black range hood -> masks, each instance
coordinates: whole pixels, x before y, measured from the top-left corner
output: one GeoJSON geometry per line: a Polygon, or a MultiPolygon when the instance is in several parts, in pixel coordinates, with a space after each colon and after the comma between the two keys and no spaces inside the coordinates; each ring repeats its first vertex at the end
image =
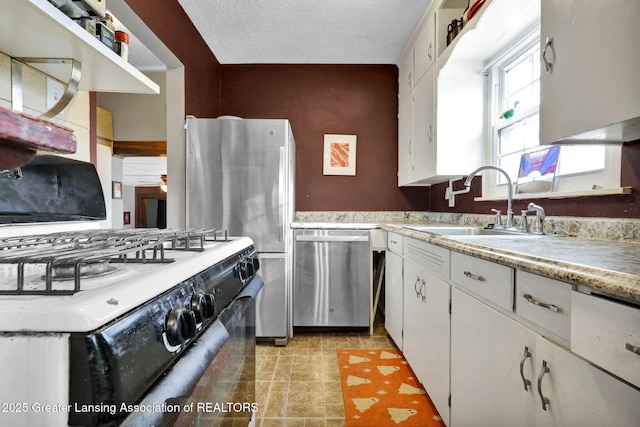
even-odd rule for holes
{"type": "Polygon", "coordinates": [[[90,163],[49,155],[37,155],[27,164],[21,167],[21,178],[13,178],[5,176],[0,177],[0,223],[18,223],[86,220],[106,220],[106,209],[103,191],[95,166],[90,163]]]}

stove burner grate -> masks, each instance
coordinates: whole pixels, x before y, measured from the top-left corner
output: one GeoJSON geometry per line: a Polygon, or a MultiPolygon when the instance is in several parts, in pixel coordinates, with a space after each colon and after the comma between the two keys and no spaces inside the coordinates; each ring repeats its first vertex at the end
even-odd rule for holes
{"type": "MultiPolygon", "coordinates": [[[[109,260],[102,260],[95,262],[82,264],[80,268],[80,277],[101,277],[115,272],[118,269],[110,264],[109,260]]],[[[75,265],[58,265],[53,268],[52,275],[52,281],[58,281],[75,280],[75,265]]],[[[46,281],[46,274],[40,278],[46,281]]]]}
{"type": "Polygon", "coordinates": [[[223,230],[177,230],[139,229],[126,229],[122,230],[98,230],[15,237],[0,240],[0,264],[14,264],[17,270],[17,279],[14,289],[0,290],[0,295],[69,295],[81,291],[81,278],[96,276],[91,274],[93,269],[99,275],[107,274],[116,269],[109,264],[116,263],[167,263],[175,261],[165,256],[165,249],[175,250],[202,251],[206,249],[207,242],[220,242],[228,240],[227,232],[223,230]],[[25,289],[25,265],[45,265],[44,289],[25,289]],[[55,287],[54,282],[61,280],[74,280],[73,289],[55,287]]]}

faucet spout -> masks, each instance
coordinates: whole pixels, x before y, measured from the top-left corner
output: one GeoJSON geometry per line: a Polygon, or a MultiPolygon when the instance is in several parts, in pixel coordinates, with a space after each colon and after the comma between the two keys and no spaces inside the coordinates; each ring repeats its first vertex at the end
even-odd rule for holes
{"type": "Polygon", "coordinates": [[[473,179],[478,173],[484,170],[493,170],[497,171],[501,173],[506,177],[507,181],[508,188],[507,201],[508,204],[507,209],[507,217],[505,227],[507,229],[511,229],[515,228],[513,221],[513,188],[511,179],[506,171],[496,166],[487,165],[480,167],[469,174],[464,183],[465,187],[470,187],[473,179]]]}

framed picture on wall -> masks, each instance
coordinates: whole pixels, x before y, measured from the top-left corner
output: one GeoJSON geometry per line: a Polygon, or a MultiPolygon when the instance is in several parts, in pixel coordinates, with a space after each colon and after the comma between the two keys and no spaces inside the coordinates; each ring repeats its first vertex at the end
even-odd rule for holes
{"type": "Polygon", "coordinates": [[[112,199],[122,199],[122,182],[114,181],[112,181],[112,199]]]}
{"type": "Polygon", "coordinates": [[[356,176],[356,135],[346,135],[324,134],[323,175],[347,175],[356,176]]]}

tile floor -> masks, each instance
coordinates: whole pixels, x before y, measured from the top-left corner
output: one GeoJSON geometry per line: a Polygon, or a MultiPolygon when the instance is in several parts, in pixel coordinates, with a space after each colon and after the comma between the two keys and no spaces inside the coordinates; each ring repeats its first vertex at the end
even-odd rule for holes
{"type": "Polygon", "coordinates": [[[258,342],[256,353],[256,397],[259,407],[257,418],[257,427],[337,427],[345,425],[343,404],[336,350],[346,348],[368,349],[395,348],[394,344],[387,335],[383,322],[376,319],[374,334],[349,332],[341,333],[295,333],[287,346],[279,347],[263,342],[258,342]]]}

